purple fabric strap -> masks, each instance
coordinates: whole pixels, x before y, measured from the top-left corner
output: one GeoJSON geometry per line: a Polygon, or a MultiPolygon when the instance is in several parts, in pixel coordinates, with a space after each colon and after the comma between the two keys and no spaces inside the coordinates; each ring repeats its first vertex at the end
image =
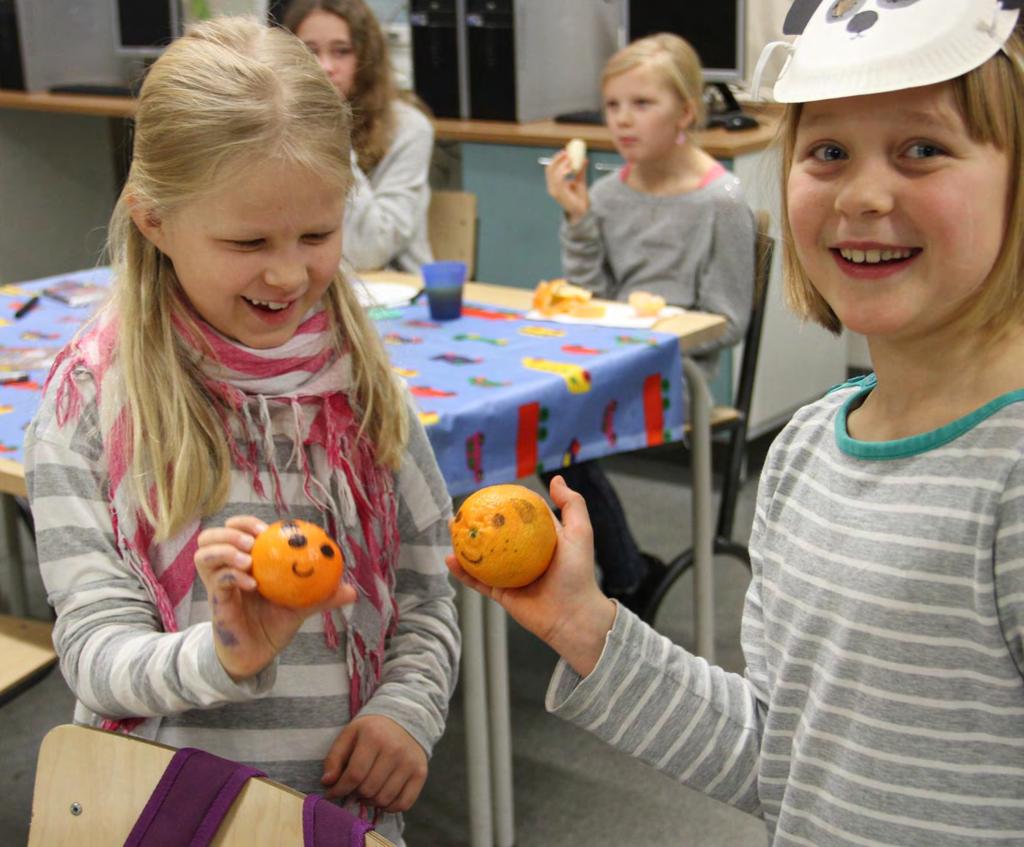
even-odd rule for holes
{"type": "Polygon", "coordinates": [[[303,819],[304,847],[364,847],[366,834],[374,828],[371,824],[358,818],[340,806],[327,801],[319,795],[310,794],[305,797],[303,805],[303,819]]]}
{"type": "Polygon", "coordinates": [[[250,777],[265,775],[262,771],[227,760],[194,748],[182,748],[175,753],[125,842],[124,847],[206,847],[212,840],[234,800],[250,777]]]}

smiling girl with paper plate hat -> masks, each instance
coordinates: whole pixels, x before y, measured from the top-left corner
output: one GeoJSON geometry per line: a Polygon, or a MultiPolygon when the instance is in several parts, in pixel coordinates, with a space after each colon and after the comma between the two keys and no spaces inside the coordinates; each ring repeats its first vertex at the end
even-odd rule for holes
{"type": "Polygon", "coordinates": [[[844,326],[867,336],[876,373],[843,385],[798,412],[770,449],[762,474],[750,544],[752,579],[743,616],[744,674],[726,673],[663,638],[599,592],[594,581],[590,523],[583,500],[556,479],[550,493],[562,516],[557,553],[546,574],[526,590],[483,589],[448,561],[458,578],[491,596],[562,655],[548,691],[547,708],[698,790],[764,818],[772,845],[948,845],[1024,843],[1024,203],[1021,188],[1024,111],[1024,52],[1016,3],[985,0],[838,0],[793,3],[785,29],[796,37],[775,87],[776,98],[788,103],[783,132],[784,244],[788,297],[798,313],[837,332],[844,326]]]}

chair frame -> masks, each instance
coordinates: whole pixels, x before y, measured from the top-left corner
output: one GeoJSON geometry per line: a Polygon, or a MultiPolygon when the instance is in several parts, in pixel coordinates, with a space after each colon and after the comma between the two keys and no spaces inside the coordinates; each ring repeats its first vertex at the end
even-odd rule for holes
{"type": "Polygon", "coordinates": [[[447,190],[434,190],[431,196],[431,203],[428,209],[428,238],[435,260],[457,260],[466,262],[468,278],[473,280],[476,268],[477,248],[477,219],[478,205],[476,195],[470,192],[447,190]]]}
{"type": "MultiPolygon", "coordinates": [[[[757,229],[755,247],[755,282],[750,319],[746,332],[734,407],[716,407],[712,415],[712,432],[730,432],[726,449],[727,458],[722,483],[718,515],[713,544],[713,555],[727,555],[743,561],[749,569],[750,560],[748,547],[733,540],[737,496],[741,487],[750,412],[759,357],[775,243],[770,234],[770,214],[764,209],[756,213],[757,229]]],[[[640,613],[641,618],[649,623],[653,622],[661,603],[674,582],[694,564],[694,552],[692,548],[684,551],[669,563],[666,573],[654,590],[640,613]]]]}

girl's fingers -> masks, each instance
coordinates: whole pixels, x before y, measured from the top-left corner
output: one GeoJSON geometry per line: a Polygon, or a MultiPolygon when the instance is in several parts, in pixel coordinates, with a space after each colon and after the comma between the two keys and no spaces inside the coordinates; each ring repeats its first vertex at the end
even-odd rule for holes
{"type": "Polygon", "coordinates": [[[225,522],[225,526],[232,529],[240,530],[246,534],[254,538],[267,529],[267,524],[260,519],[250,515],[240,515],[231,517],[225,522]]]}
{"type": "Polygon", "coordinates": [[[352,731],[343,731],[334,742],[325,759],[323,776],[321,781],[325,784],[333,784],[337,782],[346,763],[351,754],[355,744],[356,736],[352,731]]]}
{"type": "Polygon", "coordinates": [[[230,543],[215,543],[198,547],[194,555],[194,563],[201,572],[209,573],[220,567],[229,567],[244,571],[252,570],[252,556],[230,543]]]}
{"type": "Polygon", "coordinates": [[[384,809],[385,812],[392,813],[400,813],[405,812],[412,808],[420,793],[423,784],[411,779],[406,782],[397,798],[384,809]]]}
{"type": "MultiPolygon", "coordinates": [[[[376,800],[378,796],[388,783],[389,778],[395,774],[395,763],[383,753],[379,753],[368,770],[353,790],[364,800],[375,806],[384,805],[376,800]]],[[[388,801],[389,802],[397,793],[397,787],[388,801]]]]}
{"type": "Polygon", "coordinates": [[[253,591],[257,584],[255,579],[248,574],[240,572],[231,568],[222,568],[212,575],[215,592],[221,599],[225,599],[237,590],[253,591]]]}
{"type": "Polygon", "coordinates": [[[338,797],[345,797],[357,791],[372,769],[377,758],[376,751],[371,751],[364,745],[357,745],[342,768],[340,777],[328,794],[338,797]]]}
{"type": "Polygon", "coordinates": [[[400,769],[393,769],[384,782],[368,799],[374,807],[384,809],[388,808],[396,801],[404,787],[409,781],[408,775],[400,769]]]}
{"type": "Polygon", "coordinates": [[[451,574],[459,581],[468,587],[489,598],[493,595],[493,588],[476,579],[466,572],[458,562],[454,555],[448,554],[445,559],[445,562],[448,567],[451,574]]]}
{"type": "Polygon", "coordinates": [[[358,593],[352,585],[342,582],[338,587],[334,594],[325,602],[313,610],[314,612],[331,610],[353,604],[358,600],[358,593]]]}

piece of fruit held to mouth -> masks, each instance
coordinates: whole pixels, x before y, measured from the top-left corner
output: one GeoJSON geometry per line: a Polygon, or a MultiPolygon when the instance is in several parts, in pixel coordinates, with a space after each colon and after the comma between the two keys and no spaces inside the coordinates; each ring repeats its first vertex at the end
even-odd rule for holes
{"type": "Polygon", "coordinates": [[[292,608],[303,608],[316,605],[329,599],[337,589],[343,573],[344,561],[339,547],[318,525],[302,520],[292,519],[275,522],[257,536],[252,549],[252,575],[257,583],[257,591],[269,601],[292,608]]]}
{"type": "Polygon", "coordinates": [[[569,164],[571,169],[574,174],[579,173],[583,168],[586,158],[587,149],[585,141],[579,138],[573,138],[567,144],[565,149],[568,156],[569,164]]]}

